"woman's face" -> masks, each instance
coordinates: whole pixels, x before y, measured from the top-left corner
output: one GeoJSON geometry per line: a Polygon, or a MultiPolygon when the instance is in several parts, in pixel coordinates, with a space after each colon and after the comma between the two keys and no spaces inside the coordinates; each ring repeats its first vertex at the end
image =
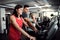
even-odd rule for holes
{"type": "Polygon", "coordinates": [[[20,8],[15,10],[18,12],[16,13],[22,15],[23,8],[20,8]]]}

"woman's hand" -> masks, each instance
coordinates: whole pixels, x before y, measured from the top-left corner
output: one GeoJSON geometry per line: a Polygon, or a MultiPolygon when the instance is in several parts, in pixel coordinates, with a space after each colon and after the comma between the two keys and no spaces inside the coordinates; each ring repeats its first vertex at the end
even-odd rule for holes
{"type": "Polygon", "coordinates": [[[30,39],[31,40],[36,40],[36,38],[31,36],[30,39]]]}

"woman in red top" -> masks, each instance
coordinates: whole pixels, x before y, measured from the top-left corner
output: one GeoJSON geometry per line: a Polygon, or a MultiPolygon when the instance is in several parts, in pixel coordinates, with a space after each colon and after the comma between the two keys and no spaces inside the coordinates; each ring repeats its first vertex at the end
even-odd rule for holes
{"type": "Polygon", "coordinates": [[[17,5],[15,8],[13,13],[10,17],[10,24],[9,35],[8,33],[9,40],[20,40],[21,38],[21,33],[25,35],[27,37],[31,39],[29,40],[36,40],[34,39],[36,38],[31,36],[22,29],[22,25],[23,23],[27,26],[28,26],[25,22],[21,16],[22,12],[22,10],[23,10],[21,5],[17,5]]]}

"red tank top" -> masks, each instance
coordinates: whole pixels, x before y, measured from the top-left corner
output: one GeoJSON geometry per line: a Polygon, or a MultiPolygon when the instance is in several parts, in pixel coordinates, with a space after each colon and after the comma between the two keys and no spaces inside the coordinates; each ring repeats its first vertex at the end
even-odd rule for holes
{"type": "MultiPolygon", "coordinates": [[[[10,23],[9,35],[9,39],[14,40],[19,40],[21,37],[21,32],[20,32],[11,24],[10,23]]],[[[22,28],[22,24],[23,24],[22,18],[18,19],[18,18],[14,16],[16,20],[16,21],[20,28],[22,28]]]]}

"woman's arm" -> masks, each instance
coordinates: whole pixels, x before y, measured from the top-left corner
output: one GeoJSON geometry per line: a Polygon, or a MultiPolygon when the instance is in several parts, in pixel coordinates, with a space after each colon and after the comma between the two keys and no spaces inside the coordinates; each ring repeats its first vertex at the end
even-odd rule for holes
{"type": "Polygon", "coordinates": [[[10,16],[11,23],[12,23],[17,30],[29,38],[30,38],[30,35],[27,33],[21,28],[19,26],[16,21],[15,17],[14,16],[10,16]]]}

